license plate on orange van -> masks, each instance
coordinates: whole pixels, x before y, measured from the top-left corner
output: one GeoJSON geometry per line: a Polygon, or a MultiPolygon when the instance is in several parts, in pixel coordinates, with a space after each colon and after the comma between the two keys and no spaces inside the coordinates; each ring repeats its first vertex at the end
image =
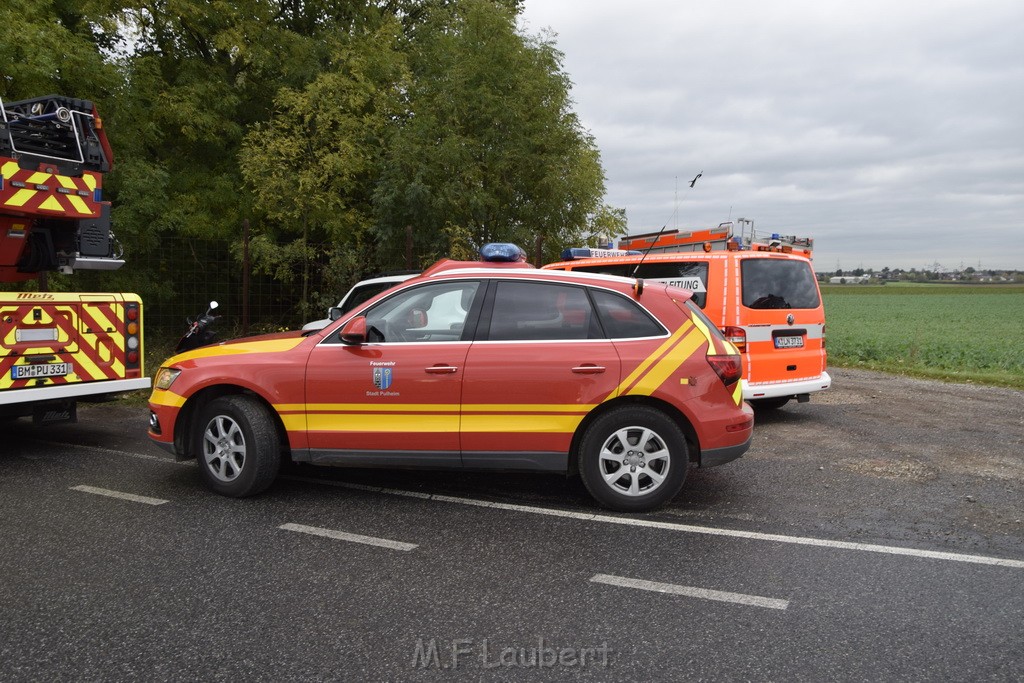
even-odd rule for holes
{"type": "Polygon", "coordinates": [[[804,344],[802,336],[776,336],[774,339],[774,346],[778,349],[803,348],[804,344]]]}

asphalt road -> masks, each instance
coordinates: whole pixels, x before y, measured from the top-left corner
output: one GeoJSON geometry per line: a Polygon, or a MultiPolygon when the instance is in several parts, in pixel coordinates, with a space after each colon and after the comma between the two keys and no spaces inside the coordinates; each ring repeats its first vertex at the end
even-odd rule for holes
{"type": "Polygon", "coordinates": [[[553,476],[390,472],[300,467],[255,499],[230,500],[205,492],[193,464],[176,464],[146,442],[144,409],[118,404],[83,407],[79,424],[37,429],[26,421],[4,424],[0,453],[0,676],[4,680],[553,680],[1021,680],[1024,676],[1024,393],[926,382],[840,369],[827,395],[759,417],[753,449],[743,459],[720,468],[693,472],[679,498],[655,514],[623,515],[597,509],[576,482],[553,476]]]}

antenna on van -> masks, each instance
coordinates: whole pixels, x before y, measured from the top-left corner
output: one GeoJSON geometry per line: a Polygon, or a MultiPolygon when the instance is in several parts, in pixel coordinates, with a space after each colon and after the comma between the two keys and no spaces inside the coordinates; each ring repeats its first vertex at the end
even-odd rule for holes
{"type": "MultiPolygon", "coordinates": [[[[647,256],[653,248],[657,241],[667,228],[667,222],[661,229],[651,242],[632,272],[631,277],[635,278],[640,268],[647,256]]],[[[689,188],[693,188],[698,180],[702,175],[702,170],[689,182],[689,188]]],[[[638,296],[642,292],[643,288],[642,280],[638,280],[636,288],[638,296]]],[[[676,210],[678,213],[678,204],[676,210]]]]}

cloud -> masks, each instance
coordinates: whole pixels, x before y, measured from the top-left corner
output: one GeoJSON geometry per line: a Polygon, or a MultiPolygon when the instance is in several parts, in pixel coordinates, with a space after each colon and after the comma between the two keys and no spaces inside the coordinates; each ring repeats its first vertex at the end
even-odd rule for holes
{"type": "Polygon", "coordinates": [[[649,231],[674,222],[684,227],[708,226],[739,216],[755,217],[757,228],[815,237],[817,267],[830,269],[838,260],[848,267],[917,267],[942,262],[1024,269],[1024,52],[1019,37],[1024,29],[1024,3],[998,0],[875,1],[757,2],[738,0],[696,4],[654,0],[614,1],[526,0],[522,27],[531,34],[549,26],[563,54],[581,121],[596,137],[607,176],[608,202],[626,208],[631,232],[649,231]],[[699,170],[705,174],[692,191],[687,183],[699,170]]]}

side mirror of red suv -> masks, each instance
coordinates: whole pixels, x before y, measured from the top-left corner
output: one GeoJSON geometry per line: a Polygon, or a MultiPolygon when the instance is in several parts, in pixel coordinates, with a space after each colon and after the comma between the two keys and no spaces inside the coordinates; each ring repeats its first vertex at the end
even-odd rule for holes
{"type": "Polygon", "coordinates": [[[339,337],[343,343],[351,345],[360,345],[365,343],[367,338],[366,318],[362,316],[357,316],[346,323],[341,330],[339,337]]]}

